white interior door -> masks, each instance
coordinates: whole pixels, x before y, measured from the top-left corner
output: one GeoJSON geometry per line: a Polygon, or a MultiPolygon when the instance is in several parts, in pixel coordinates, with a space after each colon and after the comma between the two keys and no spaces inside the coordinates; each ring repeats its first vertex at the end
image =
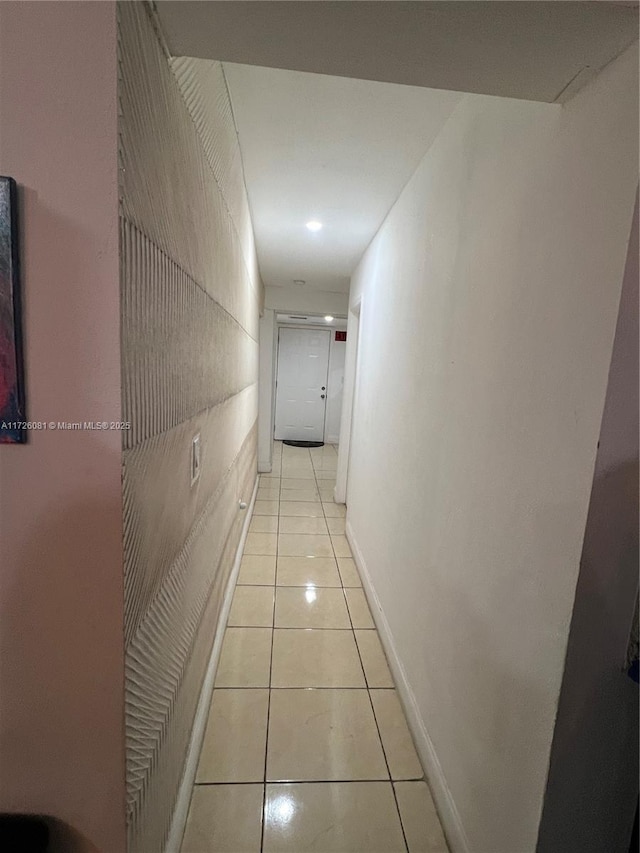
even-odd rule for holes
{"type": "Polygon", "coordinates": [[[275,438],[279,440],[323,441],[330,337],[331,332],[327,330],[280,328],[279,333],[275,429],[275,438]]]}

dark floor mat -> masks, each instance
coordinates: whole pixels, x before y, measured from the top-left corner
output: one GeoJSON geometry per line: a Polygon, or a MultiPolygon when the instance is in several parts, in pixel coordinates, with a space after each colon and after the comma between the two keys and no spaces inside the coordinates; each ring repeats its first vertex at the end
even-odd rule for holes
{"type": "Polygon", "coordinates": [[[315,448],[324,446],[324,442],[318,441],[317,442],[311,441],[284,440],[283,444],[290,446],[302,448],[315,448]]]}

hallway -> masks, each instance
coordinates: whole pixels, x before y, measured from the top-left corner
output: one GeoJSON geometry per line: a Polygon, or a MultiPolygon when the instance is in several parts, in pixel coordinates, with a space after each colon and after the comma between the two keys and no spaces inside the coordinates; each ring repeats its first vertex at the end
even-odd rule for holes
{"type": "MultiPolygon", "coordinates": [[[[0,384],[11,390],[0,418],[0,657],[0,814],[42,816],[63,853],[234,853],[282,850],[292,853],[627,853],[638,800],[638,686],[627,673],[638,651],[638,0],[619,2],[201,2],[104,0],[99,3],[0,3],[0,171],[18,191],[0,213],[0,334],[9,357],[0,359],[0,384]],[[331,333],[328,365],[307,383],[292,356],[295,395],[287,392],[279,341],[295,328],[331,333]],[[323,423],[325,448],[286,448],[274,438],[303,438],[323,423]],[[278,398],[313,406],[314,418],[276,418],[278,398]],[[25,405],[17,437],[14,388],[25,405]]],[[[0,819],[0,849],[22,850],[6,840],[0,819]]]]}
{"type": "Polygon", "coordinates": [[[295,853],[391,853],[446,853],[447,847],[394,687],[344,531],[344,507],[332,502],[338,453],[332,446],[309,450],[275,444],[273,473],[262,475],[228,622],[181,853],[236,853],[288,851],[295,853]]]}

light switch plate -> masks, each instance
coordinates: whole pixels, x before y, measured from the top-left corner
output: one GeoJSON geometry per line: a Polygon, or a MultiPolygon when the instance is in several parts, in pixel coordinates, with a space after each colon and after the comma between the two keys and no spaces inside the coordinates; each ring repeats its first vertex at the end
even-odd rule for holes
{"type": "Polygon", "coordinates": [[[199,479],[201,464],[201,453],[200,434],[198,434],[192,439],[191,460],[191,486],[199,479]]]}

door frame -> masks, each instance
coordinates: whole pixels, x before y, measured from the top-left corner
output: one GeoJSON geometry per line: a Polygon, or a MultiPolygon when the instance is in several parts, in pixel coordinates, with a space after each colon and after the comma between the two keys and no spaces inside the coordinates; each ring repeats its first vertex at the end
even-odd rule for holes
{"type": "Polygon", "coordinates": [[[286,323],[276,323],[274,368],[272,384],[273,392],[271,438],[275,440],[276,415],[277,399],[277,383],[279,364],[280,331],[283,329],[319,331],[325,331],[329,333],[329,346],[327,354],[327,376],[325,382],[326,395],[322,428],[322,439],[324,443],[326,432],[326,420],[328,401],[328,388],[329,366],[331,354],[331,332],[336,328],[326,325],[315,324],[297,325],[286,323]]]}
{"type": "Polygon", "coordinates": [[[347,504],[352,440],[354,432],[354,426],[360,370],[360,346],[363,297],[361,294],[349,308],[347,338],[347,349],[345,361],[345,374],[340,432],[340,439],[338,449],[338,460],[336,476],[336,484],[334,488],[334,502],[341,504],[347,504]]]}
{"type": "MultiPolygon", "coordinates": [[[[325,314],[320,314],[316,311],[294,311],[289,308],[268,308],[273,314],[273,332],[269,334],[270,347],[265,348],[269,351],[264,353],[264,357],[269,358],[271,362],[271,371],[269,401],[270,405],[269,420],[269,456],[260,465],[260,473],[265,474],[270,473],[273,467],[273,444],[276,425],[276,378],[278,374],[278,335],[281,328],[290,329],[330,329],[337,330],[337,326],[329,326],[320,320],[325,314]],[[308,317],[318,317],[318,323],[282,323],[277,320],[278,314],[303,314],[308,317]]],[[[349,317],[342,314],[333,314],[334,318],[341,323],[347,322],[347,329],[349,325],[349,317]]],[[[343,421],[341,417],[340,422],[341,430],[343,421]]],[[[347,330],[347,342],[350,338],[347,330]]]]}
{"type": "MultiPolygon", "coordinates": [[[[259,446],[262,450],[258,460],[258,473],[268,473],[272,472],[274,429],[275,431],[275,402],[277,367],[278,333],[280,327],[297,328],[308,328],[312,327],[336,329],[336,325],[329,327],[320,320],[325,313],[295,311],[287,307],[265,308],[265,313],[261,319],[261,335],[259,349],[261,364],[268,365],[264,373],[260,372],[260,381],[269,385],[265,397],[268,401],[268,411],[264,411],[263,404],[259,402],[259,446]],[[300,313],[308,317],[317,317],[319,322],[312,324],[279,323],[277,319],[279,314],[291,314],[300,313]],[[271,319],[267,320],[267,310],[271,319]]],[[[342,323],[346,320],[348,325],[348,316],[341,313],[333,313],[334,318],[342,323]]]]}

